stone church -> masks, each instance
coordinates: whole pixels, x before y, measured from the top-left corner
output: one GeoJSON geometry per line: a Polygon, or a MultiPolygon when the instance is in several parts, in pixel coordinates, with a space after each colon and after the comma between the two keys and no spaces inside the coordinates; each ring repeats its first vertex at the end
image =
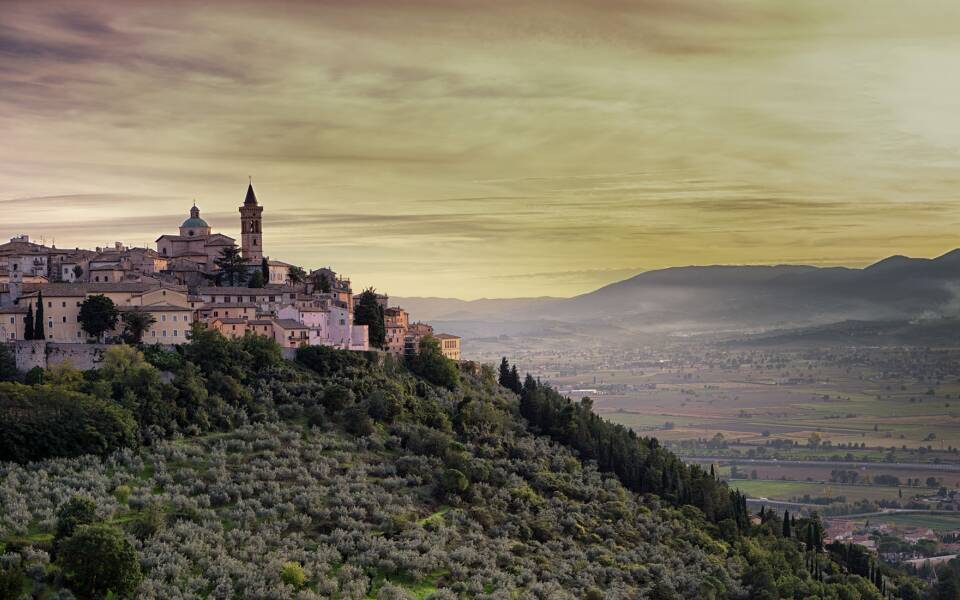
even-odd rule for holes
{"type": "MultiPolygon", "coordinates": [[[[156,239],[158,255],[168,260],[167,271],[175,274],[183,284],[197,279],[204,274],[211,275],[217,270],[215,262],[222,254],[223,249],[236,246],[236,239],[220,233],[213,233],[208,223],[201,217],[199,208],[194,204],[187,219],[180,225],[178,234],[165,234],[156,239]]],[[[242,256],[251,268],[259,268],[263,258],[262,241],[262,208],[259,204],[250,181],[244,201],[239,210],[241,217],[241,248],[242,256]]]]}

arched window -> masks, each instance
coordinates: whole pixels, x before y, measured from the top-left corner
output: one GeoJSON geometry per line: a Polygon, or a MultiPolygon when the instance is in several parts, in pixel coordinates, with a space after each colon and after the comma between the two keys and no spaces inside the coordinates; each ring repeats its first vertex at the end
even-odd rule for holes
{"type": "Polygon", "coordinates": [[[188,236],[194,236],[194,232],[193,230],[189,230],[188,232],[188,236]]]}

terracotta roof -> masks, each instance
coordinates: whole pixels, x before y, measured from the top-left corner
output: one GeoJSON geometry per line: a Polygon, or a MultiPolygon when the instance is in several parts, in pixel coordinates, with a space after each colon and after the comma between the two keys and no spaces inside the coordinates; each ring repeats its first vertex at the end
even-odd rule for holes
{"type": "Polygon", "coordinates": [[[273,324],[280,327],[284,329],[308,329],[308,327],[294,320],[290,319],[277,319],[273,321],[273,324]]]}
{"type": "Polygon", "coordinates": [[[212,310],[220,308],[256,308],[258,304],[247,302],[224,302],[220,303],[205,303],[199,310],[212,310]]]}
{"type": "Polygon", "coordinates": [[[8,306],[6,307],[0,307],[0,314],[19,314],[28,312],[28,306],[8,306]]]}
{"type": "Polygon", "coordinates": [[[121,311],[130,311],[141,310],[145,312],[193,312],[193,309],[188,307],[184,307],[163,303],[154,303],[156,304],[127,306],[127,305],[116,307],[121,311]]]}
{"type": "Polygon", "coordinates": [[[219,322],[225,324],[247,324],[248,321],[245,319],[233,317],[223,317],[214,319],[214,322],[219,322]]]}
{"type": "Polygon", "coordinates": [[[437,334],[433,337],[436,337],[438,339],[461,339],[460,336],[457,336],[449,334],[443,333],[439,333],[441,334],[437,334]]]}

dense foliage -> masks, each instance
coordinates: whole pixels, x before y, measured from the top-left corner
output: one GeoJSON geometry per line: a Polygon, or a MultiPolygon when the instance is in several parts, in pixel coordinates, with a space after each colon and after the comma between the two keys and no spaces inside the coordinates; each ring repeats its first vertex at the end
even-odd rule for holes
{"type": "Polygon", "coordinates": [[[674,454],[662,448],[655,438],[639,438],[633,430],[604,420],[593,411],[591,402],[587,397],[576,403],[547,386],[540,385],[528,375],[521,390],[520,413],[539,431],[577,450],[584,459],[595,461],[602,471],[615,473],[627,488],[640,493],[652,493],[676,504],[690,504],[702,510],[710,520],[717,522],[731,518],[737,528],[744,529],[748,520],[745,499],[698,466],[686,464],[674,454]]]}
{"type": "Polygon", "coordinates": [[[136,422],[128,412],[115,404],[57,385],[29,386],[17,383],[0,383],[0,461],[24,462],[59,456],[74,456],[86,453],[104,455],[119,448],[135,447],[138,443],[136,422]]]}
{"type": "Polygon", "coordinates": [[[420,340],[417,354],[411,355],[406,359],[411,370],[431,383],[452,390],[456,389],[459,384],[459,370],[456,362],[445,357],[442,352],[439,340],[432,336],[427,335],[420,340]]]}
{"type": "Polygon", "coordinates": [[[357,300],[354,317],[355,324],[367,326],[370,346],[374,348],[382,348],[385,343],[385,325],[384,310],[373,288],[369,288],[360,294],[357,300]]]}
{"type": "MultiPolygon", "coordinates": [[[[86,454],[22,464],[0,462],[0,585],[42,597],[101,597],[109,589],[123,598],[387,598],[478,599],[775,598],[880,599],[880,590],[867,578],[844,572],[842,564],[803,539],[820,535],[817,519],[791,519],[789,528],[777,514],[766,511],[760,525],[749,525],[741,499],[704,471],[687,467],[652,441],[606,424],[590,412],[588,402],[572,402],[528,378],[519,397],[499,384],[493,368],[464,369],[455,385],[435,385],[388,356],[301,347],[295,363],[282,361],[275,343],[251,336],[233,341],[198,326],[178,352],[122,347],[109,350],[99,371],[81,373],[64,368],[43,374],[44,384],[25,388],[37,395],[63,395],[109,405],[131,419],[131,435],[143,443],[99,456],[86,454]],[[87,569],[76,558],[80,552],[108,558],[112,571],[87,569]]],[[[891,579],[887,591],[900,591],[902,584],[891,579]]]]}

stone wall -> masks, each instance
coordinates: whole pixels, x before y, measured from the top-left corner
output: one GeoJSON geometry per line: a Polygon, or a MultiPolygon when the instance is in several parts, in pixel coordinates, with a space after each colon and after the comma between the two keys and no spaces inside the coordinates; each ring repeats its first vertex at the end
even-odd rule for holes
{"type": "Polygon", "coordinates": [[[109,346],[102,344],[81,344],[55,343],[42,340],[21,340],[10,343],[14,353],[18,370],[25,372],[35,367],[46,369],[50,367],[68,363],[74,368],[82,370],[96,369],[103,358],[103,353],[109,346]]]}

